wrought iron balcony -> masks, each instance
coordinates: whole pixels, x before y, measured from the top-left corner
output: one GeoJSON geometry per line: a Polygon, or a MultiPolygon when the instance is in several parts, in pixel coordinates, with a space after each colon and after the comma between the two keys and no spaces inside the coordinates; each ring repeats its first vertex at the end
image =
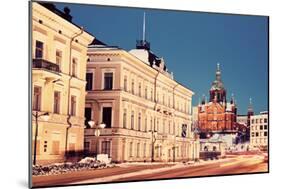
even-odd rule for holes
{"type": "Polygon", "coordinates": [[[40,68],[48,70],[55,72],[60,72],[60,68],[58,64],[53,63],[43,59],[33,59],[33,63],[32,68],[40,68]]]}

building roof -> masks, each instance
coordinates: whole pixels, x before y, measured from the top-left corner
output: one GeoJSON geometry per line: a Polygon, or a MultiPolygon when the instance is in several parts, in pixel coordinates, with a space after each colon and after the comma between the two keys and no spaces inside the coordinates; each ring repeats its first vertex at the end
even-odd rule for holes
{"type": "MultiPolygon", "coordinates": [[[[64,7],[64,11],[59,10],[61,9],[56,8],[56,7],[53,3],[49,2],[43,2],[45,1],[40,2],[41,1],[37,2],[37,3],[46,8],[50,11],[59,16],[70,23],[79,28],[80,28],[82,27],[78,25],[73,22],[72,23],[72,18],[73,18],[70,14],[70,9],[68,7],[64,7]]],[[[83,28],[83,30],[84,32],[90,34],[88,35],[95,36],[89,32],[83,28]]]]}

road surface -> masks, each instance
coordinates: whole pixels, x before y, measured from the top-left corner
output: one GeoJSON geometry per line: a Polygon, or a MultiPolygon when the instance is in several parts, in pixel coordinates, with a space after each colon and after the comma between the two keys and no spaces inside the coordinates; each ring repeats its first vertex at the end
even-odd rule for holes
{"type": "Polygon", "coordinates": [[[131,181],[144,180],[153,180],[169,178],[183,178],[200,176],[221,175],[247,173],[268,172],[268,163],[264,160],[264,156],[259,154],[260,155],[233,155],[225,159],[202,162],[191,165],[185,165],[181,163],[175,164],[154,164],[152,165],[148,163],[144,164],[127,164],[126,166],[122,165],[118,167],[95,170],[80,171],[58,175],[42,176],[33,176],[33,187],[46,186],[54,186],[72,184],[102,183],[111,182],[131,181]]]}

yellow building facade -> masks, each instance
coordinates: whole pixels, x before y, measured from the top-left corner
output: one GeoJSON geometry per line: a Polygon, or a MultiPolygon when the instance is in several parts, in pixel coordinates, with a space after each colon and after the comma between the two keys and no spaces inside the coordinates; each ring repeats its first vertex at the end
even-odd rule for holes
{"type": "Polygon", "coordinates": [[[92,120],[98,125],[101,123],[107,124],[105,128],[99,131],[100,136],[97,137],[96,131],[96,127],[85,129],[85,150],[92,154],[108,154],[112,161],[116,162],[145,161],[181,161],[194,160],[199,158],[199,141],[192,132],[191,125],[192,120],[191,107],[193,92],[173,79],[173,74],[168,72],[163,58],[159,58],[147,49],[135,49],[128,52],[118,48],[106,46],[102,44],[94,44],[89,46],[88,53],[89,59],[87,65],[87,91],[85,113],[86,120],[92,120]]]}
{"type": "Polygon", "coordinates": [[[34,2],[32,4],[32,115],[32,158],[36,160],[35,164],[44,164],[54,162],[60,162],[66,160],[66,157],[72,157],[83,151],[84,133],[84,126],[85,88],[86,83],[85,79],[87,56],[87,46],[95,38],[72,22],[69,9],[65,8],[63,13],[50,4],[41,4],[34,2]],[[48,119],[44,120],[42,115],[48,113],[48,119]],[[36,122],[36,114],[38,118],[36,122]]]}

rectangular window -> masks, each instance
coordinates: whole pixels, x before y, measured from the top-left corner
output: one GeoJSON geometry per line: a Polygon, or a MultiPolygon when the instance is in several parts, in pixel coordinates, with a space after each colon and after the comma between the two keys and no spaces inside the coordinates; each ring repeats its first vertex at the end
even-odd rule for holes
{"type": "Polygon", "coordinates": [[[147,88],[146,86],[145,91],[145,99],[148,99],[147,88]]]}
{"type": "Polygon", "coordinates": [[[43,42],[36,40],[35,54],[35,58],[43,58],[43,44],[44,46],[43,42]]]}
{"type": "Polygon", "coordinates": [[[62,61],[62,51],[58,50],[56,50],[56,64],[59,65],[60,70],[61,69],[62,61]]]}
{"type": "Polygon", "coordinates": [[[159,118],[157,118],[156,129],[157,132],[159,132],[159,118]]]}
{"type": "Polygon", "coordinates": [[[84,112],[85,122],[86,123],[84,123],[87,128],[90,128],[90,126],[88,122],[91,120],[92,114],[91,116],[92,112],[92,109],[87,107],[86,107],[84,112]]]}
{"type": "Polygon", "coordinates": [[[267,123],[267,118],[264,118],[264,123],[267,123]]]}
{"type": "Polygon", "coordinates": [[[147,129],[147,116],[145,119],[145,126],[144,130],[146,133],[147,129]]]}
{"type": "Polygon", "coordinates": [[[127,126],[127,111],[125,108],[123,111],[123,128],[126,128],[127,126]]]}
{"type": "Polygon", "coordinates": [[[55,91],[54,94],[54,103],[53,112],[57,114],[61,113],[60,112],[60,92],[59,91],[55,91]]]}
{"type": "Polygon", "coordinates": [[[134,127],[134,111],[132,111],[131,114],[131,128],[133,131],[134,127]]]}
{"type": "Polygon", "coordinates": [[[142,96],[141,91],[141,83],[139,83],[139,89],[138,93],[140,97],[142,96]]]}
{"type": "Polygon", "coordinates": [[[267,130],[267,125],[264,125],[264,130],[267,130]]]}
{"type": "Polygon", "coordinates": [[[257,133],[256,131],[256,137],[260,136],[259,135],[258,131],[257,133]]]}
{"type": "Polygon", "coordinates": [[[143,150],[143,157],[146,157],[146,143],[144,143],[143,150]]]}
{"type": "Polygon", "coordinates": [[[52,141],[52,154],[55,155],[59,155],[60,151],[59,150],[60,142],[58,141],[52,141]]]}
{"type": "Polygon", "coordinates": [[[267,136],[267,132],[264,132],[264,136],[267,136]]]}
{"type": "Polygon", "coordinates": [[[170,95],[168,98],[168,107],[170,107],[170,95]]]}
{"type": "Polygon", "coordinates": [[[140,143],[137,143],[137,148],[136,146],[137,150],[136,148],[137,152],[137,157],[140,157],[140,143]]]}
{"type": "Polygon", "coordinates": [[[77,58],[73,58],[72,61],[72,75],[73,77],[77,77],[77,70],[78,62],[77,58]]]}
{"type": "Polygon", "coordinates": [[[102,118],[103,123],[106,124],[106,128],[111,128],[112,111],[112,107],[103,107],[103,111],[102,118]]]}
{"type": "Polygon", "coordinates": [[[113,86],[113,73],[104,73],[104,90],[112,90],[113,86]]]}
{"type": "Polygon", "coordinates": [[[33,99],[33,110],[38,111],[42,110],[41,109],[41,87],[37,86],[34,86],[33,99]]]}
{"type": "Polygon", "coordinates": [[[256,136],[255,135],[254,131],[253,133],[252,131],[252,137],[256,136]]]}
{"type": "Polygon", "coordinates": [[[252,124],[254,124],[254,119],[252,119],[252,124]]]}
{"type": "Polygon", "coordinates": [[[127,76],[124,76],[124,90],[127,91],[127,76]]]}
{"type": "Polygon", "coordinates": [[[110,156],[111,158],[110,154],[110,141],[102,141],[101,146],[101,150],[102,154],[107,154],[109,158],[110,156]]]}
{"type": "Polygon", "coordinates": [[[132,94],[135,94],[134,87],[134,80],[132,80],[131,89],[132,94]]]}
{"type": "Polygon", "coordinates": [[[159,146],[156,146],[155,148],[155,152],[157,159],[159,156],[159,146]]]}
{"type": "Polygon", "coordinates": [[[138,118],[138,131],[141,131],[141,113],[139,113],[138,118]]]}
{"type": "Polygon", "coordinates": [[[73,96],[72,94],[71,99],[71,110],[70,114],[73,116],[76,116],[76,96],[73,96]]]}
{"type": "Polygon", "coordinates": [[[171,129],[172,131],[171,126],[171,121],[169,121],[168,124],[168,134],[171,134],[171,129]]]}
{"type": "Polygon", "coordinates": [[[260,130],[263,130],[263,125],[260,125],[260,130]]]}
{"type": "Polygon", "coordinates": [[[129,149],[129,156],[132,157],[133,157],[133,142],[130,142],[129,149]]]}
{"type": "Polygon", "coordinates": [[[88,91],[92,90],[93,80],[93,73],[86,73],[86,80],[87,82],[86,87],[87,92],[88,91]]]}

